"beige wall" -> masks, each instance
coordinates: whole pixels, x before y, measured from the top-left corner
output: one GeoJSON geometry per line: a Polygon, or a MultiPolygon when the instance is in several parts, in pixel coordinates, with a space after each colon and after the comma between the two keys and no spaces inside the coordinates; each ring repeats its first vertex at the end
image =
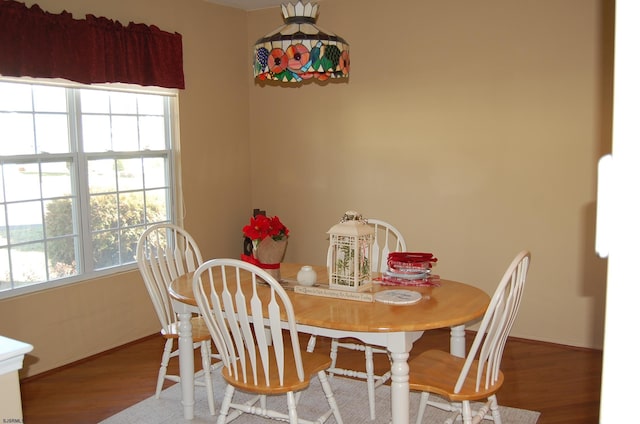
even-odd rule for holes
{"type": "MultiPolygon", "coordinates": [[[[532,250],[532,265],[526,296],[512,335],[577,346],[602,348],[606,262],[593,254],[597,159],[610,147],[611,59],[612,4],[595,0],[541,1],[325,0],[320,3],[318,25],[341,35],[350,42],[352,67],[349,82],[321,86],[314,82],[299,88],[254,85],[250,88],[250,117],[252,165],[252,204],[280,217],[292,230],[286,260],[317,263],[325,261],[326,231],[348,209],[393,222],[405,235],[410,250],[434,252],[440,260],[435,270],[443,277],[475,284],[491,293],[511,259],[521,248],[532,250]]],[[[249,43],[283,22],[278,10],[264,10],[249,15],[249,43]]]]}
{"type": "MultiPolygon", "coordinates": [[[[66,10],[79,19],[88,13],[108,17],[126,24],[131,21],[157,25],[163,30],[181,33],[183,37],[184,65],[186,89],[179,93],[180,135],[185,225],[198,241],[205,257],[238,255],[242,248],[241,227],[251,210],[249,184],[249,177],[244,168],[248,154],[248,80],[244,70],[247,61],[246,40],[247,13],[235,9],[215,6],[200,0],[37,0],[38,4],[45,10],[56,13],[66,10]]],[[[26,356],[21,376],[33,375],[123,344],[158,331],[157,320],[138,271],[130,272],[0,301],[0,334],[33,344],[34,350],[26,356]]]]}
{"type": "MultiPolygon", "coordinates": [[[[242,241],[240,231],[254,206],[278,215],[292,229],[287,261],[324,263],[327,230],[348,208],[393,222],[404,233],[411,250],[434,252],[441,259],[436,269],[443,277],[473,283],[491,292],[511,258],[523,247],[532,250],[533,260],[525,301],[513,335],[577,346],[602,348],[605,271],[606,263],[593,255],[596,161],[609,148],[613,10],[609,0],[525,0],[450,1],[418,0],[322,0],[318,25],[344,36],[351,44],[352,72],[348,82],[285,87],[256,85],[251,78],[251,42],[282,23],[279,8],[248,13],[195,0],[38,0],[38,4],[50,12],[71,11],[77,19],[88,13],[118,20],[148,23],[183,35],[186,90],[180,92],[180,134],[185,225],[198,240],[205,257],[239,255],[242,241]]],[[[0,334],[34,344],[21,375],[33,375],[156,332],[156,320],[137,270],[110,277],[0,301],[0,334]]]]}

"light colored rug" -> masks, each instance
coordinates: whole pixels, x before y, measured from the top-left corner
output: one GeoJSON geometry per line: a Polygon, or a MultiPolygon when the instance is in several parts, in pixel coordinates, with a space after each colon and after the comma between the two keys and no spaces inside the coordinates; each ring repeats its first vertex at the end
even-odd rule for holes
{"type": "MultiPolygon", "coordinates": [[[[184,419],[180,402],[181,394],[180,385],[176,384],[161,393],[160,399],[149,398],[101,422],[101,424],[133,424],[148,423],[152,424],[215,423],[217,416],[210,416],[204,387],[196,387],[195,419],[190,421],[184,419]]],[[[369,420],[368,397],[365,383],[347,378],[334,377],[330,381],[345,424],[357,424],[390,423],[390,386],[382,386],[376,389],[376,422],[369,420]]],[[[302,394],[298,408],[300,418],[314,419],[329,408],[326,401],[318,380],[314,378],[309,389],[302,394]]],[[[500,406],[503,422],[511,424],[535,424],[540,414],[536,412],[500,406]]],[[[443,422],[450,414],[429,406],[423,423],[443,422]]],[[[215,405],[218,412],[223,397],[225,384],[219,374],[214,372],[215,405]]],[[[236,424],[255,423],[259,424],[274,423],[278,421],[244,414],[232,422],[236,424]]],[[[268,407],[286,411],[286,396],[268,399],[268,407]]],[[[411,392],[410,401],[410,422],[414,421],[419,402],[419,394],[411,392]]],[[[336,423],[332,416],[327,423],[336,423]]]]}

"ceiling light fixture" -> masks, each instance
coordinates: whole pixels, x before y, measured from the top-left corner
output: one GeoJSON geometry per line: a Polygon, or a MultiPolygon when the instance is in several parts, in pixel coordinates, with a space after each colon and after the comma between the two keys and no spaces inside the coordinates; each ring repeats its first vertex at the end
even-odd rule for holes
{"type": "Polygon", "coordinates": [[[349,52],[349,45],[342,37],[315,26],[318,7],[316,3],[303,3],[299,1],[294,5],[290,3],[281,5],[285,24],[261,38],[254,45],[254,76],[259,80],[274,80],[284,82],[300,82],[306,79],[315,78],[321,81],[331,78],[341,78],[348,77],[350,65],[349,52]]]}

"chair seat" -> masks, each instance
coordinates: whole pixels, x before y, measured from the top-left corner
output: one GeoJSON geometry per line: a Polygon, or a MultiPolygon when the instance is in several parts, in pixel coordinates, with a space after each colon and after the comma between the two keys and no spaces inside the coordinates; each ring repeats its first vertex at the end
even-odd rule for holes
{"type": "MultiPolygon", "coordinates": [[[[223,368],[222,375],[225,380],[239,389],[245,391],[258,394],[282,394],[292,391],[297,391],[302,390],[308,387],[312,376],[316,374],[320,371],[325,370],[330,366],[331,360],[329,356],[321,353],[309,352],[301,352],[304,371],[304,381],[298,379],[295,367],[285,367],[284,372],[283,384],[280,386],[275,359],[275,355],[270,355],[270,361],[269,368],[270,372],[269,379],[269,385],[267,385],[262,370],[262,363],[258,358],[258,384],[254,386],[253,381],[248,381],[246,385],[240,380],[236,380],[233,375],[233,371],[226,367],[223,368]]],[[[284,356],[285,354],[285,363],[294,363],[293,351],[290,345],[285,345],[284,356]]],[[[251,363],[247,360],[247,375],[252,375],[251,363]]],[[[239,360],[236,366],[241,367],[239,360]]]]}
{"type": "MultiPolygon", "coordinates": [[[[193,341],[196,342],[200,342],[211,339],[211,337],[209,332],[204,321],[201,316],[191,318],[193,341]]],[[[178,322],[170,324],[168,331],[164,329],[161,332],[162,336],[166,338],[172,338],[176,339],[179,337],[178,326],[178,322]]]]}
{"type": "Polygon", "coordinates": [[[409,369],[419,369],[420,373],[411,373],[409,383],[410,389],[430,392],[441,395],[452,401],[470,401],[484,399],[497,392],[503,383],[504,377],[501,371],[495,384],[486,389],[482,384],[477,392],[475,388],[475,378],[478,367],[478,361],[474,361],[469,371],[468,376],[459,393],[454,393],[454,388],[466,359],[451,355],[447,352],[438,350],[429,350],[409,360],[409,369]]]}

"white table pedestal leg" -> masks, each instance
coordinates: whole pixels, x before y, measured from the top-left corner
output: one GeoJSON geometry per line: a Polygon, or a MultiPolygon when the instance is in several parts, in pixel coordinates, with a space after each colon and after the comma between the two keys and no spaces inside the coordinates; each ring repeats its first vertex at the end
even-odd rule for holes
{"type": "Polygon", "coordinates": [[[194,417],[194,355],[191,319],[191,313],[183,311],[178,313],[179,327],[179,361],[182,396],[182,402],[185,420],[192,420],[194,417]]]}
{"type": "Polygon", "coordinates": [[[392,424],[409,424],[409,366],[407,362],[414,341],[418,339],[422,334],[422,332],[416,332],[414,333],[392,333],[388,335],[388,341],[387,346],[391,356],[392,361],[391,370],[391,406],[392,424]]]}
{"type": "Polygon", "coordinates": [[[461,325],[457,326],[451,327],[450,338],[450,353],[455,356],[459,357],[464,358],[466,354],[465,335],[465,325],[461,325]]]}
{"type": "Polygon", "coordinates": [[[392,424],[409,424],[409,419],[408,415],[409,409],[409,388],[408,384],[409,376],[409,367],[407,363],[409,353],[391,353],[393,363],[391,369],[391,378],[392,382],[391,386],[392,420],[392,424]]]}

